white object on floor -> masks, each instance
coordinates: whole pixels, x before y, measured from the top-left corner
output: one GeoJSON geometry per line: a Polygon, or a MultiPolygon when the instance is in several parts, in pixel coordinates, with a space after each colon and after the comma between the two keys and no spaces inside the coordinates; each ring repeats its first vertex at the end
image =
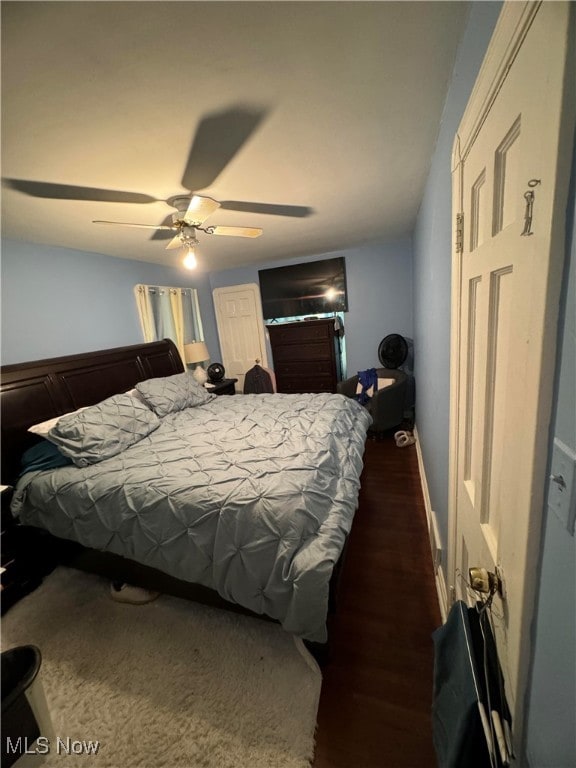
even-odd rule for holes
{"type": "Polygon", "coordinates": [[[110,599],[108,580],[61,566],[44,579],[43,585],[11,608],[2,619],[2,639],[4,648],[33,642],[41,649],[43,685],[56,735],[63,742],[99,742],[97,754],[80,754],[65,761],[62,754],[49,754],[42,768],[62,768],[66,765],[93,768],[201,768],[310,768],[314,750],[314,736],[322,677],[316,667],[299,652],[291,635],[273,623],[161,594],[153,603],[128,609],[110,599]]]}
{"type": "Polygon", "coordinates": [[[407,431],[402,430],[395,433],[394,437],[397,447],[403,448],[413,444],[417,441],[410,431],[407,431]]]}
{"type": "Polygon", "coordinates": [[[110,586],[110,593],[114,601],[131,604],[143,604],[151,602],[159,597],[161,592],[149,590],[125,583],[117,587],[113,582],[110,586]]]}

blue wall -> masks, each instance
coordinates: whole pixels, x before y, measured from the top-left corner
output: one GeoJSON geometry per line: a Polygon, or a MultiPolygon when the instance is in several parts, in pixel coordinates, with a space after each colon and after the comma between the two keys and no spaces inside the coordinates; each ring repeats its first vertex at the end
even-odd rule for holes
{"type": "MultiPolygon", "coordinates": [[[[339,256],[344,256],[346,261],[347,285],[349,309],[344,318],[348,375],[353,375],[359,370],[379,366],[377,353],[379,341],[390,332],[412,337],[412,309],[413,305],[412,286],[412,263],[411,242],[406,238],[319,255],[257,265],[212,273],[210,277],[212,288],[249,283],[258,283],[258,269],[339,256]]],[[[271,355],[268,363],[272,365],[271,355]]]]}
{"type": "Polygon", "coordinates": [[[221,359],[208,276],[195,276],[191,279],[190,273],[153,264],[54,247],[3,240],[2,245],[2,306],[1,315],[2,363],[6,364],[139,343],[143,341],[133,290],[137,283],[197,287],[206,343],[213,360],[221,359]]]}
{"type": "Polygon", "coordinates": [[[187,272],[158,265],[53,247],[12,241],[2,242],[2,363],[5,364],[142,342],[142,336],[132,290],[136,283],[197,287],[207,345],[213,361],[221,359],[212,296],[212,288],[253,282],[258,283],[258,269],[339,255],[345,256],[350,310],[344,317],[349,371],[354,372],[378,364],[377,347],[384,335],[395,332],[412,337],[412,260],[410,239],[406,239],[351,249],[340,252],[194,276],[187,272]]]}
{"type": "Polygon", "coordinates": [[[501,3],[491,2],[472,3],[468,24],[459,47],[442,117],[440,130],[414,233],[414,340],[415,374],[417,385],[417,426],[430,494],[432,508],[436,513],[442,545],[445,550],[448,539],[448,469],[450,378],[451,247],[453,234],[451,206],[451,157],[453,140],[479,70],[501,8],[501,3]]]}
{"type": "MultiPolygon", "coordinates": [[[[546,509],[541,578],[535,634],[535,644],[527,735],[527,749],[531,768],[571,768],[576,765],[576,541],[552,510],[546,509]]],[[[556,436],[576,454],[576,197],[576,150],[574,155],[569,216],[567,253],[560,310],[558,360],[556,378],[556,393],[550,449],[556,436]]]]}

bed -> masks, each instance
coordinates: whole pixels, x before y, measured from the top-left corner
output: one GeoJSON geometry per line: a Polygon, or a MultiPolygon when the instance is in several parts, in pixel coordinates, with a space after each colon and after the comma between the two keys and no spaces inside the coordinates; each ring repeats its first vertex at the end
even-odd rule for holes
{"type": "Polygon", "coordinates": [[[11,510],[21,524],[48,531],[54,545],[70,542],[63,549],[74,565],[114,578],[186,597],[236,607],[280,622],[288,631],[315,645],[327,641],[326,619],[346,541],[357,505],[364,444],[371,417],[353,400],[334,394],[300,395],[265,394],[218,397],[206,393],[180,403],[178,387],[188,387],[193,378],[185,373],[175,345],[164,341],[3,367],[1,389],[2,427],[2,483],[15,486],[11,510]],[[66,453],[70,463],[50,469],[32,469],[20,476],[22,455],[46,440],[28,431],[29,426],[88,407],[58,422],[49,442],[60,436],[59,450],[66,453]],[[94,419],[113,406],[138,413],[137,438],[119,415],[122,438],[112,453],[92,458],[94,419]],[[66,441],[80,423],[92,442],[88,446],[66,441]]]}

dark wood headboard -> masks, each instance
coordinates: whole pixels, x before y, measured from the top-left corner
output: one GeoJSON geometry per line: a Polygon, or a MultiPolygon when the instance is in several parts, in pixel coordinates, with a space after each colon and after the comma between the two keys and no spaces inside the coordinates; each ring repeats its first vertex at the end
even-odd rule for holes
{"type": "Polygon", "coordinates": [[[170,339],[161,341],[5,366],[0,368],[1,451],[1,484],[13,485],[18,475],[21,455],[26,448],[38,441],[38,437],[26,431],[29,426],[82,407],[95,404],[113,395],[129,390],[137,383],[149,378],[173,375],[184,370],[177,348],[170,339]]]}

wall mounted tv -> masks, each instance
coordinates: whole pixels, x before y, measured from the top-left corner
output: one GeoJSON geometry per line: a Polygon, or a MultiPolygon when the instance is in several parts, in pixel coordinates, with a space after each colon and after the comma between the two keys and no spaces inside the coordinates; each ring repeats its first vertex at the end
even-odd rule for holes
{"type": "Polygon", "coordinates": [[[268,320],[290,317],[315,315],[325,313],[348,311],[345,263],[344,256],[330,259],[302,263],[288,266],[260,270],[258,271],[264,318],[268,320]]]}

